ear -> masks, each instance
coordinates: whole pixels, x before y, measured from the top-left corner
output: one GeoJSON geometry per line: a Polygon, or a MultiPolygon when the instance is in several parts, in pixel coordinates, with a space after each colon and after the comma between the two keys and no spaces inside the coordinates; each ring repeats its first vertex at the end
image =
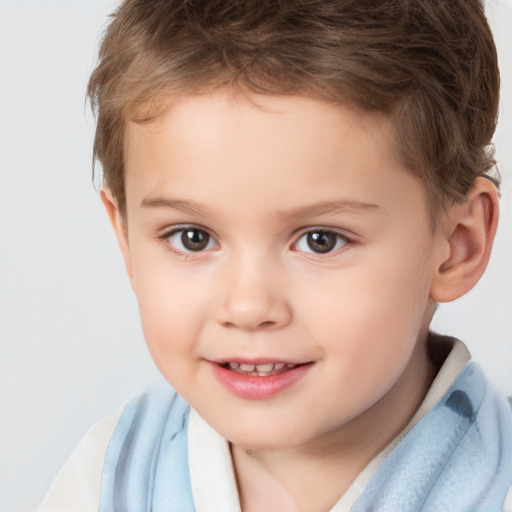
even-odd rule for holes
{"type": "Polygon", "coordinates": [[[431,285],[431,298],[437,302],[448,302],[457,299],[473,288],[483,274],[488,264],[497,227],[499,212],[499,205],[497,189],[491,181],[483,177],[479,177],[474,182],[464,203],[453,205],[446,214],[441,236],[444,247],[449,249],[443,251],[431,285]]]}
{"type": "Polygon", "coordinates": [[[128,237],[125,220],[120,212],[117,201],[108,188],[103,188],[100,192],[100,196],[105,208],[111,224],[114,230],[123,258],[130,281],[132,281],[132,268],[128,241],[128,237]]]}

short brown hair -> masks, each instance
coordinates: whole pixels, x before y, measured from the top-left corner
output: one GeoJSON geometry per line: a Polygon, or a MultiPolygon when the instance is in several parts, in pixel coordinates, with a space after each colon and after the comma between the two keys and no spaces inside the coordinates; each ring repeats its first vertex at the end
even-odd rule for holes
{"type": "Polygon", "coordinates": [[[143,122],[158,112],[158,99],[185,92],[201,92],[229,87],[250,92],[277,95],[300,94],[354,106],[365,111],[383,113],[390,118],[395,128],[396,149],[402,162],[425,183],[430,208],[435,219],[442,207],[452,201],[462,202],[475,178],[487,174],[495,165],[491,140],[496,126],[499,94],[499,71],[493,38],[480,0],[228,0],[125,0],[115,13],[102,41],[98,64],[89,81],[88,94],[97,115],[94,155],[102,164],[104,185],[111,189],[125,215],[123,161],[126,125],[128,121],[143,122]]]}

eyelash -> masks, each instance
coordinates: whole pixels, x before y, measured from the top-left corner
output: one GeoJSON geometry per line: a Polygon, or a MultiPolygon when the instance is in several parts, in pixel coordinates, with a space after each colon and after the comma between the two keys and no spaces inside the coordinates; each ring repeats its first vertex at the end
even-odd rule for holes
{"type": "MultiPolygon", "coordinates": [[[[353,239],[335,230],[321,227],[314,227],[301,232],[297,240],[290,246],[295,250],[302,253],[311,255],[308,257],[325,258],[334,257],[341,251],[343,251],[346,247],[355,243],[353,239]],[[333,234],[336,238],[334,247],[322,253],[321,251],[317,252],[313,250],[310,251],[297,249],[303,238],[317,234],[332,236],[333,234]],[[344,244],[340,247],[336,247],[340,242],[344,244]]],[[[161,242],[166,250],[186,259],[192,256],[206,252],[212,249],[208,247],[213,241],[217,247],[219,246],[214,237],[205,229],[199,226],[193,225],[187,225],[183,226],[178,226],[158,236],[159,241],[161,242]],[[205,234],[208,238],[205,248],[196,251],[192,250],[185,251],[177,248],[175,244],[171,243],[170,238],[181,233],[183,235],[187,231],[205,234]]]]}

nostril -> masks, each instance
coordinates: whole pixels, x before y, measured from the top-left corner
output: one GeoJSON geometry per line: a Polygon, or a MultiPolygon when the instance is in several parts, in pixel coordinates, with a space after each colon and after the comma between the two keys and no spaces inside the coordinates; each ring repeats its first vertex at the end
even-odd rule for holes
{"type": "Polygon", "coordinates": [[[276,327],[279,324],[276,322],[271,320],[260,322],[256,322],[244,321],[242,318],[237,321],[228,321],[221,324],[228,329],[240,329],[244,331],[261,331],[270,330],[276,327]]]}
{"type": "Polygon", "coordinates": [[[262,293],[258,295],[254,289],[252,291],[250,295],[243,295],[241,291],[248,291],[244,288],[240,288],[231,292],[219,305],[214,314],[217,322],[226,328],[231,329],[235,328],[245,331],[269,331],[287,325],[291,318],[291,310],[286,300],[278,294],[262,293]]]}

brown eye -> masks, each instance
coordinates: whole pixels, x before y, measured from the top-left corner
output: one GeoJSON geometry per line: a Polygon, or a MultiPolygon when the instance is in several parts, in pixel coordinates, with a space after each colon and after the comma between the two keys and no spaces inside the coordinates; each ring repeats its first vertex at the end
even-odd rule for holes
{"type": "Polygon", "coordinates": [[[326,253],[332,251],[336,244],[337,238],[335,234],[331,232],[315,232],[313,233],[308,233],[307,238],[307,243],[310,248],[315,252],[322,253],[326,253]]]}
{"type": "Polygon", "coordinates": [[[191,230],[186,230],[182,232],[181,239],[183,245],[187,250],[194,251],[199,251],[203,250],[207,247],[209,240],[209,236],[206,232],[196,229],[191,230]]]}
{"type": "Polygon", "coordinates": [[[315,230],[306,233],[299,239],[296,245],[296,249],[303,252],[319,254],[329,253],[343,247],[348,243],[347,239],[340,234],[333,231],[325,230],[315,230]]]}
{"type": "Polygon", "coordinates": [[[201,229],[192,227],[190,228],[175,229],[167,238],[169,244],[179,252],[198,252],[210,249],[216,246],[215,242],[207,232],[201,229]]]}

